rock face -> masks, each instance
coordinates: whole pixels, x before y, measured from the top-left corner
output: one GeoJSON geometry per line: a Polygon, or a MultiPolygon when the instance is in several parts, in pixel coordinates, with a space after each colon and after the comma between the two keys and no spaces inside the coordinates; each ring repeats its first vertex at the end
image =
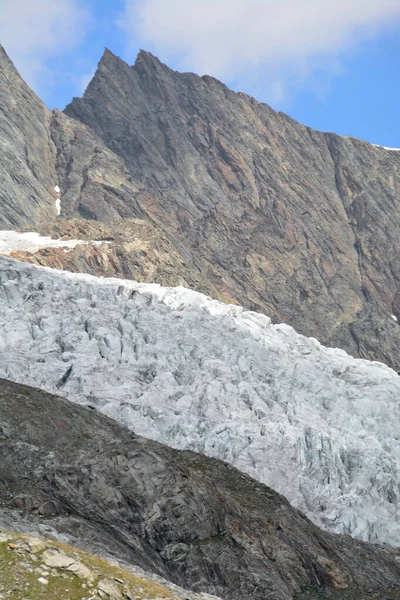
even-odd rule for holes
{"type": "Polygon", "coordinates": [[[400,569],[396,552],[321,532],[277,493],[243,475],[224,463],[192,453],[176,451],[136,436],[118,424],[94,412],[38,390],[0,381],[0,511],[33,528],[39,518],[57,531],[80,539],[84,546],[94,548],[105,547],[117,557],[139,565],[189,589],[211,593],[228,599],[289,600],[306,585],[309,593],[326,594],[326,598],[398,598],[400,582],[400,569]]]}
{"type": "Polygon", "coordinates": [[[398,321],[399,323],[400,321],[400,288],[399,288],[394,297],[392,306],[394,315],[398,321]]]}
{"type": "Polygon", "coordinates": [[[118,218],[139,217],[144,214],[138,201],[148,197],[148,193],[141,191],[143,187],[133,179],[126,167],[124,160],[106,147],[100,138],[80,122],[69,118],[59,111],[54,110],[51,126],[52,136],[57,149],[57,155],[55,165],[58,174],[61,197],[61,216],[67,218],[73,215],[96,220],[108,220],[118,218]]]}
{"type": "Polygon", "coordinates": [[[50,127],[52,114],[23,81],[2,47],[0,46],[0,207],[0,229],[12,229],[16,227],[27,226],[34,227],[56,216],[55,200],[56,196],[54,188],[57,184],[57,176],[55,166],[56,149],[52,141],[50,127]]]}
{"type": "Polygon", "coordinates": [[[340,350],[324,348],[314,339],[305,338],[286,325],[272,325],[267,317],[215,301],[185,288],[169,288],[39,268],[6,258],[0,258],[0,377],[65,395],[70,401],[93,406],[140,434],[178,448],[195,450],[226,461],[282,493],[316,523],[337,533],[345,533],[369,541],[400,545],[399,509],[400,461],[400,377],[385,365],[352,358],[340,350]]]}

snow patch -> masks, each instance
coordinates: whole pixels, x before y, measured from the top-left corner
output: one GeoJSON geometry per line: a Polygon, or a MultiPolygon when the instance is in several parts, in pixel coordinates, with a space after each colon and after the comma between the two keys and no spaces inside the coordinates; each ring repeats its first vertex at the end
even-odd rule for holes
{"type": "Polygon", "coordinates": [[[272,325],[268,317],[231,305],[225,305],[191,290],[62,272],[33,266],[4,257],[0,259],[0,376],[62,395],[75,402],[89,404],[140,434],[175,447],[194,450],[225,460],[282,493],[317,524],[336,533],[347,533],[362,539],[400,545],[400,376],[384,364],[351,358],[344,351],[323,347],[317,340],[299,335],[288,325],[272,325]]]}
{"type": "Polygon", "coordinates": [[[91,245],[100,245],[103,243],[109,243],[111,242],[95,241],[96,242],[77,240],[67,240],[53,239],[49,237],[42,236],[35,232],[29,232],[21,233],[9,230],[11,231],[0,231],[0,255],[9,255],[13,252],[19,252],[24,251],[34,253],[45,248],[54,247],[75,248],[78,244],[91,245]]]}
{"type": "Polygon", "coordinates": [[[61,213],[61,203],[60,192],[60,188],[57,184],[54,188],[55,192],[58,194],[58,198],[56,199],[55,204],[57,216],[59,216],[61,213]]]}
{"type": "Polygon", "coordinates": [[[393,314],[391,316],[394,321],[398,322],[398,318],[393,314]]]}
{"type": "Polygon", "coordinates": [[[371,144],[375,147],[376,147],[390,151],[399,152],[400,152],[400,148],[385,147],[377,144],[371,144]]]}

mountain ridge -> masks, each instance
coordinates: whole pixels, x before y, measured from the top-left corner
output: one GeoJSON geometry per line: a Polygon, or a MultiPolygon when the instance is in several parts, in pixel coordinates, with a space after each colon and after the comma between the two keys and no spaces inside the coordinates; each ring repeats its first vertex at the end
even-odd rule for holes
{"type": "Polygon", "coordinates": [[[57,182],[54,160],[55,156],[55,148],[51,140],[50,130],[51,114],[45,105],[30,89],[24,82],[2,46],[0,45],[0,149],[1,156],[0,167],[0,176],[2,184],[0,190],[0,228],[28,225],[38,226],[43,222],[56,216],[54,187],[57,182]]]}

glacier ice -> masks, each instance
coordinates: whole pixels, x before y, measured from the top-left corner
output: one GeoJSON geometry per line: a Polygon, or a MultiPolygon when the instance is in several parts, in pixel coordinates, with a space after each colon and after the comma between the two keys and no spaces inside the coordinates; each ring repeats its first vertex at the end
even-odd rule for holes
{"type": "Polygon", "coordinates": [[[344,351],[323,347],[317,340],[299,335],[288,325],[273,325],[266,316],[221,303],[184,288],[170,288],[115,279],[107,279],[40,268],[0,256],[0,377],[29,384],[96,408],[141,434],[177,448],[191,449],[225,460],[284,494],[297,507],[323,528],[368,540],[400,545],[399,489],[400,429],[400,376],[384,364],[351,358],[344,351]]]}

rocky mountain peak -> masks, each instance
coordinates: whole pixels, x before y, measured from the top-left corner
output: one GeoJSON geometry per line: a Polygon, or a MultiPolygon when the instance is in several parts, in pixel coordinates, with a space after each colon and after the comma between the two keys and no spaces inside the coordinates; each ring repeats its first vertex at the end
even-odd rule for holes
{"type": "MultiPolygon", "coordinates": [[[[151,80],[165,78],[175,73],[170,69],[151,53],[141,49],[135,62],[132,66],[116,55],[107,48],[105,49],[95,74],[89,85],[84,97],[90,97],[91,94],[105,94],[110,93],[112,95],[127,89],[133,86],[137,86],[136,94],[138,94],[138,89],[150,84],[151,80]]],[[[74,98],[73,103],[77,101],[78,99],[74,98]]]]}
{"type": "Polygon", "coordinates": [[[118,91],[120,84],[119,82],[129,77],[129,66],[119,57],[112,52],[107,48],[105,48],[94,75],[86,88],[82,99],[80,98],[74,97],[72,102],[78,104],[84,99],[101,94],[104,89],[111,87],[111,94],[118,94],[118,91]]]}
{"type": "Polygon", "coordinates": [[[165,71],[174,72],[157,57],[150,52],[142,49],[140,49],[135,62],[133,68],[161,68],[165,71]]]}
{"type": "Polygon", "coordinates": [[[122,64],[127,67],[133,68],[143,66],[157,65],[162,67],[170,71],[169,67],[163,63],[154,55],[151,52],[141,49],[139,51],[136,59],[134,65],[131,66],[125,61],[117,55],[112,52],[109,48],[105,47],[103,54],[99,62],[99,66],[105,65],[108,66],[112,66],[118,64],[122,64]]]}
{"type": "MultiPolygon", "coordinates": [[[[0,100],[5,118],[1,124],[0,141],[4,146],[2,165],[6,183],[1,192],[0,226],[36,226],[42,218],[47,224],[56,218],[54,186],[61,187],[61,219],[83,218],[104,223],[137,218],[151,222],[197,274],[202,289],[214,289],[219,297],[262,312],[330,346],[339,346],[355,356],[383,361],[400,371],[400,328],[392,317],[392,301],[400,287],[398,240],[400,233],[400,153],[376,147],[358,140],[314,131],[244,94],[237,94],[213,78],[174,72],[150,53],[141,51],[132,67],[106,49],[95,75],[82,98],[74,98],[63,114],[51,114],[9,66],[0,86],[0,100]]],[[[121,261],[111,261],[116,274],[121,275],[121,261]]],[[[86,269],[96,270],[96,260],[86,269]]]]}
{"type": "Polygon", "coordinates": [[[105,62],[111,62],[118,61],[125,62],[122,59],[115,54],[107,47],[105,47],[104,50],[103,54],[99,62],[99,64],[101,64],[105,62]]]}
{"type": "Polygon", "coordinates": [[[130,67],[124,60],[119,57],[106,47],[100,60],[98,66],[98,68],[94,76],[94,80],[99,71],[110,70],[115,75],[117,75],[118,71],[125,68],[130,67]]]}
{"type": "Polygon", "coordinates": [[[395,257],[400,226],[400,189],[397,182],[400,171],[400,154],[377,148],[361,141],[313,131],[243,94],[236,94],[212,78],[173,72],[148,52],[141,52],[133,68],[123,63],[106,74],[98,73],[82,100],[74,99],[65,112],[95,130],[108,148],[121,157],[134,180],[142,183],[152,198],[140,203],[143,214],[161,229],[211,282],[246,307],[262,311],[329,345],[341,347],[354,355],[382,360],[400,369],[400,332],[390,315],[392,299],[400,285],[400,272],[395,260],[386,261],[387,256],[395,257]],[[385,257],[379,258],[385,246],[385,257]]]}

